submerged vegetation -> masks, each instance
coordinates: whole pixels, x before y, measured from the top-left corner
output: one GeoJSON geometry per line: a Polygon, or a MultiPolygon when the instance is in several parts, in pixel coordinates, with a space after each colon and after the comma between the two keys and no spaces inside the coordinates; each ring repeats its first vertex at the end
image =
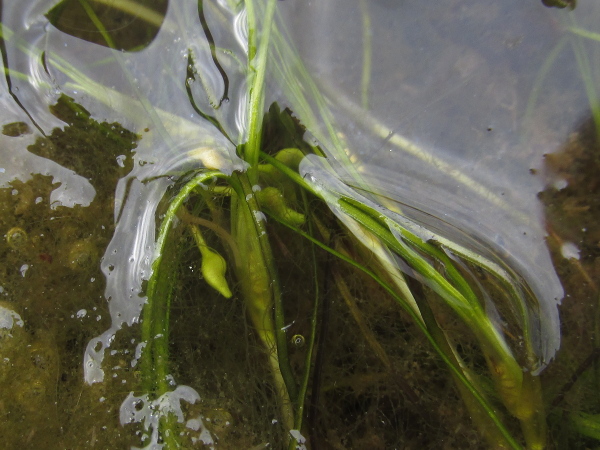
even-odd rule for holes
{"type": "MultiPolygon", "coordinates": [[[[450,447],[547,448],[547,400],[543,395],[540,374],[554,356],[560,335],[546,314],[556,306],[543,303],[510,264],[471,239],[466,244],[414,219],[395,203],[378,197],[360,172],[325,98],[298,56],[279,17],[277,0],[252,0],[215,3],[202,0],[179,10],[182,17],[195,7],[203,45],[193,41],[184,55],[186,79],[165,79],[186,96],[197,116],[191,120],[152,104],[152,93],[141,90],[141,75],[123,51],[141,51],[162,30],[177,27],[165,13],[140,4],[64,0],[47,13],[48,21],[58,29],[72,34],[75,23],[89,23],[82,38],[106,47],[106,59],[93,62],[93,70],[119,73],[131,94],[120,93],[110,81],[103,84],[58,51],[28,47],[14,30],[2,27],[3,43],[40,62],[59,97],[50,112],[68,126],[36,141],[28,151],[85,177],[95,193],[89,204],[66,207],[64,196],[52,207],[53,186],[50,176],[38,175],[2,190],[3,269],[7,278],[38,277],[47,298],[33,297],[23,282],[5,287],[19,304],[0,304],[0,342],[4,359],[22,361],[0,371],[0,381],[12,391],[2,406],[6,426],[34,413],[30,401],[50,403],[53,397],[69,404],[71,428],[49,421],[48,429],[63,429],[90,445],[115,446],[134,443],[149,448],[192,448],[195,444],[228,448],[385,448],[434,447],[444,439],[450,447]],[[82,335],[70,336],[54,322],[64,320],[65,310],[82,320],[98,307],[104,276],[109,294],[118,288],[126,303],[106,295],[110,306],[82,335]],[[98,121],[65,92],[84,93],[86,101],[113,108],[131,124],[144,115],[152,126],[131,133],[118,124],[98,121]],[[84,363],[85,388],[76,393],[78,368],[61,369],[52,342],[78,350],[87,341],[84,363]],[[118,413],[124,432],[111,435],[92,426],[91,438],[79,424],[78,409],[107,421],[118,413]],[[132,19],[148,24],[132,45],[115,25],[132,19]],[[231,48],[218,47],[206,17],[213,18],[217,31],[229,30],[231,48]],[[199,62],[204,51],[223,79],[217,84],[199,62]],[[114,254],[143,247],[129,257],[132,266],[114,267],[114,254]],[[21,319],[29,308],[45,313],[23,327],[21,319]],[[145,141],[161,151],[135,159],[145,141]],[[32,364],[16,355],[22,346],[32,350],[32,364]],[[143,189],[156,193],[162,200],[151,203],[143,189]],[[237,100],[229,92],[235,84],[243,92],[237,100]],[[33,378],[23,383],[17,374],[27,371],[33,378]],[[42,266],[53,264],[52,283],[42,266]],[[177,139],[188,133],[194,137],[182,145],[177,139]],[[77,297],[85,297],[91,303],[83,308],[77,297]],[[64,298],[52,298],[53,290],[64,292],[64,298]],[[57,308],[53,301],[77,306],[57,308]],[[128,247],[114,236],[128,237],[128,247]],[[60,393],[51,395],[55,379],[60,393]],[[98,259],[105,254],[100,274],[98,259]]],[[[597,440],[595,411],[580,410],[569,415],[573,430],[597,440]]],[[[501,208],[506,202],[455,169],[451,176],[501,208]]],[[[4,125],[3,135],[19,138],[31,132],[26,123],[4,125]]],[[[399,143],[433,165],[442,165],[411,142],[399,143]]],[[[364,50],[363,85],[368,86],[368,51],[364,50]]],[[[44,432],[37,430],[28,439],[42,446],[44,432]]],[[[6,68],[7,79],[28,76],[6,68]]],[[[28,434],[24,425],[6,433],[28,434]]],[[[362,98],[365,107],[369,104],[365,86],[362,98]]],[[[191,34],[185,22],[177,28],[191,34]]]]}

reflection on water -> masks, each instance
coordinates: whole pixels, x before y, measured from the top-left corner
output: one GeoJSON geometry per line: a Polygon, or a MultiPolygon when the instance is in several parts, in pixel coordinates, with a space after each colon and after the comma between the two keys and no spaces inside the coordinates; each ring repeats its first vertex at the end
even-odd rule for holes
{"type": "MultiPolygon", "coordinates": [[[[229,416],[243,433],[253,433],[239,399],[217,400],[234,391],[233,359],[249,359],[234,338],[199,331],[200,344],[181,334],[181,379],[173,379],[173,395],[151,400],[135,391],[138,360],[145,344],[136,335],[155,252],[157,217],[165,210],[161,201],[182,175],[199,166],[215,167],[228,174],[247,166],[236,154],[236,146],[245,141],[247,90],[244,69],[247,42],[246,11],[209,1],[199,15],[197,2],[172,2],[148,14],[163,21],[149,31],[133,26],[145,19],[120,10],[109,27],[120,51],[107,48],[82,9],[74,12],[68,3],[33,1],[2,4],[3,56],[6,71],[1,90],[0,180],[2,207],[1,230],[8,242],[1,249],[0,349],[9,366],[1,368],[0,382],[14,392],[2,402],[0,410],[9,421],[18,414],[37,424],[33,403],[46,415],[53,407],[60,410],[55,420],[29,433],[24,426],[9,433],[39,446],[78,441],[107,446],[136,442],[133,428],[118,428],[119,423],[143,422],[147,433],[156,435],[156,408],[185,415],[191,441],[212,445],[214,436],[256,446],[269,439],[272,431],[245,441],[217,420],[229,416]],[[193,353],[200,348],[206,353],[232,350],[220,363],[209,389],[178,383],[198,381],[193,353]],[[50,444],[48,440],[64,423],[69,422],[68,434],[50,444]],[[33,363],[16,353],[22,346],[32,351],[33,363]],[[109,437],[106,428],[122,430],[109,437]],[[26,384],[17,378],[27,372],[26,384]]],[[[599,74],[589,67],[582,84],[576,73],[593,42],[574,44],[575,52],[562,51],[565,27],[578,23],[593,33],[589,19],[599,12],[583,0],[574,13],[546,9],[538,2],[452,1],[430,7],[419,2],[356,1],[278,2],[281,19],[335,114],[339,140],[369,189],[365,195],[410,217],[431,230],[511,267],[538,300],[529,304],[540,373],[552,359],[561,342],[557,307],[564,293],[545,244],[547,230],[538,194],[545,186],[543,155],[557,151],[591,106],[590,89],[599,74]]],[[[338,397],[332,384],[321,395],[338,404],[337,414],[355,418],[372,407],[401,434],[394,396],[352,402],[371,381],[363,374],[339,382],[345,393],[338,397]]],[[[399,330],[381,322],[378,329],[397,371],[404,370],[390,391],[419,403],[415,379],[393,346],[398,334],[408,341],[417,333],[404,318],[399,330]]],[[[277,83],[283,75],[273,72],[266,99],[289,107],[331,159],[336,158],[334,139],[277,83]]],[[[326,439],[333,448],[381,447],[414,439],[381,441],[373,430],[351,440],[331,429],[326,439]]],[[[191,302],[185,306],[244,327],[243,315],[225,306],[195,305],[191,302]]],[[[436,383],[431,353],[425,353],[419,367],[436,383]]],[[[390,359],[358,354],[357,361],[391,367],[390,359]]],[[[194,327],[184,310],[173,314],[186,330],[194,327]]],[[[350,185],[356,182],[342,162],[339,177],[350,185]]],[[[365,307],[364,315],[376,324],[383,314],[365,307]]],[[[269,394],[261,394],[247,403],[269,403],[269,394]]],[[[284,256],[296,242],[277,242],[284,256]]],[[[472,348],[464,355],[483,367],[472,348]]],[[[497,328],[515,331],[498,316],[497,328]]],[[[347,323],[332,320],[332,329],[342,330],[347,323]]],[[[489,312],[496,311],[495,298],[487,298],[489,312]]],[[[271,406],[268,412],[276,423],[277,408],[271,406]]],[[[397,314],[383,301],[385,314],[397,314]]],[[[340,374],[323,369],[324,377],[340,374]]],[[[259,345],[246,336],[248,347],[259,345]]],[[[289,326],[300,327],[300,316],[289,326]]]]}
{"type": "Polygon", "coordinates": [[[539,345],[542,358],[549,361],[559,345],[557,302],[562,298],[562,289],[544,244],[545,232],[542,209],[536,197],[544,183],[543,178],[531,174],[530,169],[540,168],[544,154],[555,151],[587,109],[570,71],[553,71],[553,80],[564,90],[574,90],[573,98],[566,108],[574,111],[542,144],[528,137],[529,129],[522,128],[528,112],[530,94],[540,68],[560,37],[552,27],[553,14],[534,2],[517,6],[517,2],[502,4],[493,1],[449,2],[444,5],[429,6],[410,1],[390,7],[387,2],[374,2],[369,8],[372,23],[370,56],[372,67],[368,96],[372,118],[366,117],[359,107],[363,93],[360,88],[365,52],[355,51],[363,46],[363,26],[358,3],[347,9],[338,1],[290,6],[290,28],[299,28],[293,37],[322,85],[343,111],[354,111],[349,120],[341,121],[369,185],[423,222],[462,242],[470,235],[487,247],[497,252],[523,275],[541,302],[543,320],[539,345]]]}

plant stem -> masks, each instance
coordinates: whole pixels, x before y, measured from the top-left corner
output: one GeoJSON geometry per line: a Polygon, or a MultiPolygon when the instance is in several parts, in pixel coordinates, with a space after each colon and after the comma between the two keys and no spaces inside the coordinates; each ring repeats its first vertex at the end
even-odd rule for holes
{"type": "MultiPolygon", "coordinates": [[[[263,110],[264,106],[264,88],[269,46],[274,14],[277,0],[267,0],[267,6],[264,14],[262,32],[259,46],[256,55],[253,54],[252,45],[249,44],[248,64],[249,92],[247,140],[244,146],[243,159],[250,164],[248,176],[252,184],[256,183],[258,176],[257,169],[261,144],[263,110]]],[[[254,15],[251,23],[251,15],[255,10],[253,4],[254,0],[247,0],[246,4],[249,18],[249,33],[255,33],[255,20],[254,15]]]]}
{"type": "MultiPolygon", "coordinates": [[[[144,391],[156,399],[171,389],[168,380],[169,370],[169,325],[170,303],[176,281],[176,269],[177,247],[174,239],[167,239],[170,232],[178,210],[191,192],[198,186],[207,180],[217,177],[225,177],[222,173],[214,171],[206,171],[199,174],[186,184],[171,201],[160,227],[154,251],[154,260],[152,264],[152,274],[149,279],[146,293],[147,299],[142,312],[142,341],[145,346],[141,355],[140,367],[144,391]]],[[[163,419],[164,434],[168,441],[176,440],[178,435],[174,430],[175,424],[173,417],[167,417],[163,419]]],[[[171,443],[168,448],[177,448],[176,444],[171,443]]]]}
{"type": "MultiPolygon", "coordinates": [[[[311,255],[313,271],[314,289],[314,298],[313,311],[310,322],[310,332],[308,340],[303,374],[301,379],[298,393],[296,401],[296,407],[294,427],[295,430],[301,431],[303,424],[306,398],[311,372],[313,356],[317,335],[318,315],[320,305],[319,296],[320,298],[319,283],[319,277],[318,268],[316,260],[315,247],[311,242],[311,255]]],[[[288,450],[295,450],[297,442],[293,436],[289,444],[288,450]]],[[[308,204],[306,197],[305,192],[303,192],[303,197],[305,208],[308,204]]],[[[309,230],[312,234],[312,225],[309,221],[309,230]]]]}
{"type": "Polygon", "coordinates": [[[290,430],[294,423],[291,403],[297,398],[297,387],[289,362],[280,286],[262,213],[249,181],[246,173],[235,172],[229,180],[236,193],[232,198],[232,234],[237,243],[240,255],[240,261],[236,268],[249,315],[267,351],[281,404],[284,423],[290,430]],[[272,314],[274,308],[274,319],[272,314]]]}

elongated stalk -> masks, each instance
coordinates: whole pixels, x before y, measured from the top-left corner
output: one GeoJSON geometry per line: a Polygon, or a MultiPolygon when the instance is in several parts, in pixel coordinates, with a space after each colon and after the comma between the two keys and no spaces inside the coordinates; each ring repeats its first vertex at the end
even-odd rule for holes
{"type": "Polygon", "coordinates": [[[297,395],[297,387],[289,363],[280,287],[264,222],[264,215],[261,211],[245,173],[235,173],[231,179],[231,183],[237,194],[232,200],[232,234],[237,243],[241,261],[235,266],[248,313],[267,352],[281,405],[284,423],[288,430],[293,428],[293,410],[291,406],[297,395]]]}
{"type": "MultiPolygon", "coordinates": [[[[149,280],[146,293],[147,299],[142,312],[142,340],[144,347],[141,355],[140,368],[142,376],[142,384],[145,391],[156,398],[170,390],[168,379],[169,371],[169,347],[168,349],[170,302],[176,280],[175,274],[177,246],[173,240],[168,238],[170,232],[178,210],[191,192],[198,186],[211,178],[225,176],[219,172],[213,171],[206,171],[196,176],[183,187],[170,203],[160,227],[157,241],[155,245],[155,256],[152,265],[152,274],[149,280]]],[[[178,435],[175,431],[174,417],[165,417],[163,423],[165,439],[170,442],[169,448],[177,448],[177,443],[169,441],[176,440],[178,435]]]]}
{"type": "MultiPolygon", "coordinates": [[[[310,380],[313,357],[317,334],[318,314],[320,306],[319,276],[315,252],[315,246],[311,244],[311,257],[313,270],[314,292],[314,298],[313,311],[310,322],[310,327],[303,373],[301,378],[296,401],[296,405],[294,421],[294,430],[302,431],[304,416],[306,397],[310,380]]],[[[287,450],[295,450],[297,443],[296,438],[292,436],[287,450]]],[[[303,197],[305,207],[309,206],[304,192],[303,197]]],[[[309,230],[312,235],[312,224],[309,222],[309,230]]]]}
{"type": "MultiPolygon", "coordinates": [[[[248,174],[251,182],[255,183],[258,176],[257,169],[261,142],[262,120],[264,104],[264,88],[269,47],[274,14],[277,0],[267,0],[267,5],[263,20],[263,26],[261,30],[260,44],[254,57],[251,42],[249,46],[249,98],[248,113],[247,140],[244,146],[244,159],[251,165],[248,174]]],[[[253,0],[247,0],[246,3],[249,13],[250,19],[250,11],[254,11],[253,0]]],[[[249,21],[249,32],[256,32],[252,29],[257,25],[249,21]]]]}
{"type": "MultiPolygon", "coordinates": [[[[154,310],[156,304],[163,300],[156,295],[159,288],[159,280],[161,264],[164,257],[168,234],[176,217],[177,211],[189,195],[195,188],[211,178],[220,177],[225,177],[222,173],[215,171],[207,171],[196,176],[183,187],[170,203],[160,228],[155,248],[155,256],[152,265],[152,274],[148,282],[148,287],[146,292],[148,299],[145,305],[143,313],[144,320],[142,322],[142,337],[147,347],[148,354],[152,355],[151,346],[152,339],[156,336],[155,332],[156,322],[159,319],[155,317],[154,310]]],[[[144,369],[144,364],[150,364],[145,368],[150,368],[152,365],[152,356],[149,358],[142,358],[142,366],[144,369]]],[[[150,369],[146,371],[151,373],[150,369]]]]}

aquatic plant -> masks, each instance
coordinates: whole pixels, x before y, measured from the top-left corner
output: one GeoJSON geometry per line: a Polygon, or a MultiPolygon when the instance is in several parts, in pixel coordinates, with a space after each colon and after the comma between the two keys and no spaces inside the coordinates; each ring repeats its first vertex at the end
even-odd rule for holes
{"type": "MultiPolygon", "coordinates": [[[[79,3],[99,33],[136,99],[98,82],[58,53],[44,53],[45,64],[66,79],[60,88],[84,93],[111,108],[121,107],[124,117],[149,116],[156,134],[173,147],[158,158],[173,159],[166,172],[147,172],[140,185],[161,179],[155,190],[165,194],[163,204],[143,213],[158,227],[144,274],[144,296],[132,309],[129,317],[116,320],[111,329],[88,345],[85,362],[86,380],[91,384],[103,380],[103,356],[122,323],[135,324],[141,315],[141,342],[138,356],[140,384],[139,395],[130,394],[121,409],[122,422],[143,422],[147,432],[144,445],[164,444],[167,448],[178,448],[185,425],[179,401],[195,402],[199,398],[195,390],[177,384],[172,375],[171,314],[181,287],[181,262],[194,246],[201,276],[206,285],[205,296],[240,297],[266,358],[283,433],[279,441],[294,449],[310,438],[306,423],[311,383],[325,310],[325,284],[334,285],[354,316],[357,326],[384,365],[387,357],[376,336],[361,320],[344,275],[363,276],[393,299],[421,331],[447,367],[469,411],[491,445],[518,448],[522,445],[498,410],[496,401],[521,424],[524,441],[529,448],[544,448],[546,436],[545,416],[539,374],[556,350],[558,333],[547,324],[538,300],[515,271],[499,258],[491,257],[415,220],[394,204],[380,201],[348,152],[323,93],[303,65],[277,15],[277,0],[233,2],[219,6],[200,1],[197,6],[205,37],[200,51],[190,43],[184,89],[202,124],[155,107],[136,81],[138,74],[128,65],[91,2],[83,0],[79,3]],[[301,309],[310,316],[307,336],[289,335],[291,305],[282,286],[276,253],[286,252],[285,233],[304,238],[304,263],[312,274],[310,296],[301,309]],[[233,126],[222,105],[228,94],[215,95],[214,84],[197,64],[196,51],[208,52],[217,66],[244,89],[233,126]],[[452,311],[470,331],[488,370],[469,365],[458,350],[454,337],[444,331],[439,315],[445,310],[452,311]],[[206,24],[206,7],[242,42],[238,50],[216,48],[206,24]],[[292,364],[289,353],[297,342],[304,342],[305,363],[301,369],[292,364]],[[282,110],[274,100],[265,114],[274,85],[281,91],[291,110],[282,110]],[[183,148],[177,148],[172,136],[186,133],[195,137],[183,148]],[[322,265],[333,267],[321,274],[322,265]]],[[[67,254],[72,268],[84,267],[97,250],[88,240],[76,241],[67,254]]],[[[506,207],[500,199],[459,171],[448,167],[455,179],[488,197],[491,203],[506,207]]],[[[395,136],[400,145],[436,165],[441,164],[414,144],[395,136]]],[[[161,19],[138,5],[129,13],[153,24],[161,19]]],[[[66,9],[65,2],[48,14],[50,18],[66,9]]],[[[377,120],[367,116],[364,120],[377,130],[377,120]]],[[[177,26],[165,18],[162,28],[177,26]]],[[[348,106],[348,114],[357,114],[356,108],[348,106]]],[[[4,40],[10,40],[9,31],[4,29],[4,40]]],[[[368,69],[363,70],[363,80],[368,80],[368,69]]],[[[117,215],[124,214],[117,204],[117,215]]]]}

